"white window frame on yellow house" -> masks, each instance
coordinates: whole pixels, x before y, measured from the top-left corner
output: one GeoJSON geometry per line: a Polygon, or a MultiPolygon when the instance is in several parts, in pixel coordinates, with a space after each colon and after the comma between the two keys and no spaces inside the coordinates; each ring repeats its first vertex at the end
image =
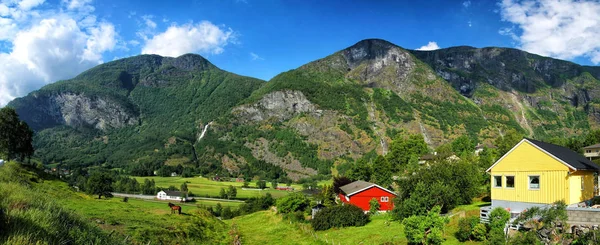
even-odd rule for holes
{"type": "Polygon", "coordinates": [[[531,190],[540,190],[541,188],[541,175],[537,174],[538,175],[528,175],[528,189],[531,190]],[[531,179],[532,181],[531,177],[537,177],[538,181],[538,187],[536,188],[532,188],[531,185],[531,179]]]}
{"type": "Polygon", "coordinates": [[[502,175],[493,175],[494,182],[493,185],[494,188],[501,188],[503,187],[502,183],[503,183],[502,179],[503,181],[502,175]],[[497,176],[498,177],[500,178],[498,182],[497,176]]]}
{"type": "Polygon", "coordinates": [[[506,175],[505,178],[505,188],[510,189],[514,189],[515,187],[515,176],[513,175],[506,175]],[[512,177],[512,187],[509,187],[508,182],[508,178],[511,177],[512,177]]]}

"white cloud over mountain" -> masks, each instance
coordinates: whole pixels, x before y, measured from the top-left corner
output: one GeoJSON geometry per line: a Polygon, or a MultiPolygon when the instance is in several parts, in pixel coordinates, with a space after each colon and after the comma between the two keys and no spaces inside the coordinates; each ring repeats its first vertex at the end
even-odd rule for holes
{"type": "Polygon", "coordinates": [[[550,0],[526,1],[504,0],[499,3],[502,20],[511,23],[513,27],[502,28],[498,33],[510,36],[517,42],[517,48],[541,55],[564,59],[571,59],[579,57],[585,57],[595,64],[600,63],[600,43],[598,39],[600,32],[600,2],[596,1],[550,0]]]}
{"type": "Polygon", "coordinates": [[[91,67],[103,62],[102,53],[115,49],[118,37],[113,24],[106,22],[98,22],[92,13],[94,9],[90,4],[91,0],[80,0],[62,1],[60,5],[55,8],[45,8],[39,11],[36,7],[45,4],[43,0],[24,0],[20,1],[6,1],[0,2],[0,40],[9,44],[11,50],[0,52],[0,107],[16,97],[22,96],[49,83],[70,78],[91,67]]]}
{"type": "Polygon", "coordinates": [[[419,48],[415,50],[427,51],[440,49],[440,48],[436,42],[431,42],[431,41],[426,45],[419,47],[421,48],[419,48]]]}
{"type": "Polygon", "coordinates": [[[155,54],[174,57],[187,53],[194,53],[217,54],[222,53],[226,45],[235,42],[235,33],[231,29],[215,25],[208,21],[203,21],[196,24],[191,23],[182,25],[171,25],[165,32],[159,33],[147,39],[142,49],[142,54],[155,54]]]}

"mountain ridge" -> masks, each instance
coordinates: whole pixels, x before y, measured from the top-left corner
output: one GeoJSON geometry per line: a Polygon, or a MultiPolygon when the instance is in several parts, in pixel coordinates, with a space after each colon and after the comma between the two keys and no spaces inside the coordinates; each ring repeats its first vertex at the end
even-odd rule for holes
{"type": "Polygon", "coordinates": [[[268,82],[227,72],[215,66],[200,55],[188,54],[175,58],[145,55],[122,59],[97,66],[71,79],[49,85],[9,104],[36,130],[36,146],[44,161],[86,165],[105,164],[137,171],[137,167],[155,170],[165,165],[183,164],[203,173],[217,173],[229,175],[257,175],[274,179],[286,176],[294,180],[319,174],[342,173],[346,165],[362,157],[385,153],[390,140],[402,134],[421,134],[432,148],[449,142],[461,135],[467,135],[477,142],[488,142],[512,129],[536,138],[567,137],[598,127],[600,116],[599,68],[535,55],[517,49],[457,47],[428,51],[408,50],[382,39],[365,39],[325,57],[279,74],[268,82]],[[47,115],[58,120],[46,122],[39,115],[47,115]],[[75,147],[74,153],[67,153],[68,147],[75,147]],[[92,155],[91,160],[78,155],[92,155]]]}

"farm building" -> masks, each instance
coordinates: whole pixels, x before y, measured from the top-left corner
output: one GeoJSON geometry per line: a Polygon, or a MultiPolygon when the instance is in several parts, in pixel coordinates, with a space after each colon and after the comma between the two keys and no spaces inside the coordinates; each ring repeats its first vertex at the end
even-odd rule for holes
{"type": "Polygon", "coordinates": [[[503,207],[514,213],[519,213],[526,209],[536,206],[544,206],[562,200],[568,205],[574,205],[593,198],[595,193],[594,174],[600,171],[600,167],[586,158],[582,155],[564,147],[531,139],[523,139],[486,171],[491,174],[491,191],[492,207],[503,207]]]}
{"type": "Polygon", "coordinates": [[[187,193],[178,191],[164,191],[162,190],[158,192],[156,198],[159,200],[164,200],[183,201],[181,202],[189,201],[190,199],[187,195],[187,193]],[[182,199],[182,197],[184,194],[186,198],[182,199]]]}
{"type": "Polygon", "coordinates": [[[376,199],[380,205],[380,211],[388,211],[393,209],[393,204],[392,199],[397,196],[394,192],[375,184],[363,181],[356,181],[349,184],[345,185],[339,188],[343,191],[339,194],[339,197],[343,203],[353,204],[359,207],[364,211],[369,211],[370,206],[369,203],[372,199],[376,199]]]}

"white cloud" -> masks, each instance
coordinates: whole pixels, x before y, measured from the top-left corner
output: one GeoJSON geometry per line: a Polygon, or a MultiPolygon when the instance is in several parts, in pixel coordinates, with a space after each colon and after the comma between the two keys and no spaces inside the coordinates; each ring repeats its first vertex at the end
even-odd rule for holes
{"type": "Polygon", "coordinates": [[[430,42],[432,41],[428,42],[428,44],[417,49],[416,50],[426,51],[435,50],[440,48],[436,42],[430,42]]]}
{"type": "Polygon", "coordinates": [[[173,25],[168,28],[165,32],[157,34],[147,40],[142,50],[142,54],[156,54],[174,57],[187,53],[196,53],[217,54],[222,53],[226,45],[235,41],[234,32],[230,29],[222,28],[213,24],[208,21],[203,21],[197,24],[173,25]]]}
{"type": "Polygon", "coordinates": [[[265,59],[253,52],[250,52],[250,57],[251,55],[252,60],[263,60],[265,59]]]}
{"type": "Polygon", "coordinates": [[[4,18],[0,18],[0,40],[10,43],[8,52],[0,52],[0,106],[4,105],[14,98],[22,96],[47,84],[59,80],[71,78],[83,71],[103,62],[102,54],[115,48],[117,44],[118,36],[113,25],[107,22],[98,23],[95,16],[88,12],[94,8],[88,5],[90,1],[62,1],[58,9],[49,9],[37,10],[35,6],[40,6],[41,1],[27,1],[27,3],[13,1],[6,5],[10,13],[4,18]],[[27,8],[33,8],[29,11],[18,11],[20,7],[27,8]]]}
{"type": "Polygon", "coordinates": [[[471,3],[471,1],[467,1],[469,0],[465,1],[461,4],[466,8],[470,7],[471,3]]]}
{"type": "Polygon", "coordinates": [[[29,10],[32,8],[42,4],[46,0],[22,0],[22,1],[18,3],[18,5],[19,9],[24,10],[29,10]]]}
{"type": "Polygon", "coordinates": [[[578,57],[586,57],[596,64],[600,63],[600,43],[597,39],[600,35],[600,2],[594,1],[553,0],[523,1],[504,0],[499,4],[502,20],[513,24],[515,28],[503,28],[498,33],[510,36],[517,41],[517,47],[524,50],[541,55],[554,57],[562,59],[572,59],[578,57]]]}
{"type": "Polygon", "coordinates": [[[155,29],[157,26],[157,24],[152,20],[153,16],[151,15],[145,15],[141,17],[144,20],[145,24],[148,28],[155,29]]]}
{"type": "Polygon", "coordinates": [[[66,4],[68,10],[81,9],[87,8],[91,7],[90,3],[91,5],[92,0],[62,0],[63,3],[66,4]]]}

